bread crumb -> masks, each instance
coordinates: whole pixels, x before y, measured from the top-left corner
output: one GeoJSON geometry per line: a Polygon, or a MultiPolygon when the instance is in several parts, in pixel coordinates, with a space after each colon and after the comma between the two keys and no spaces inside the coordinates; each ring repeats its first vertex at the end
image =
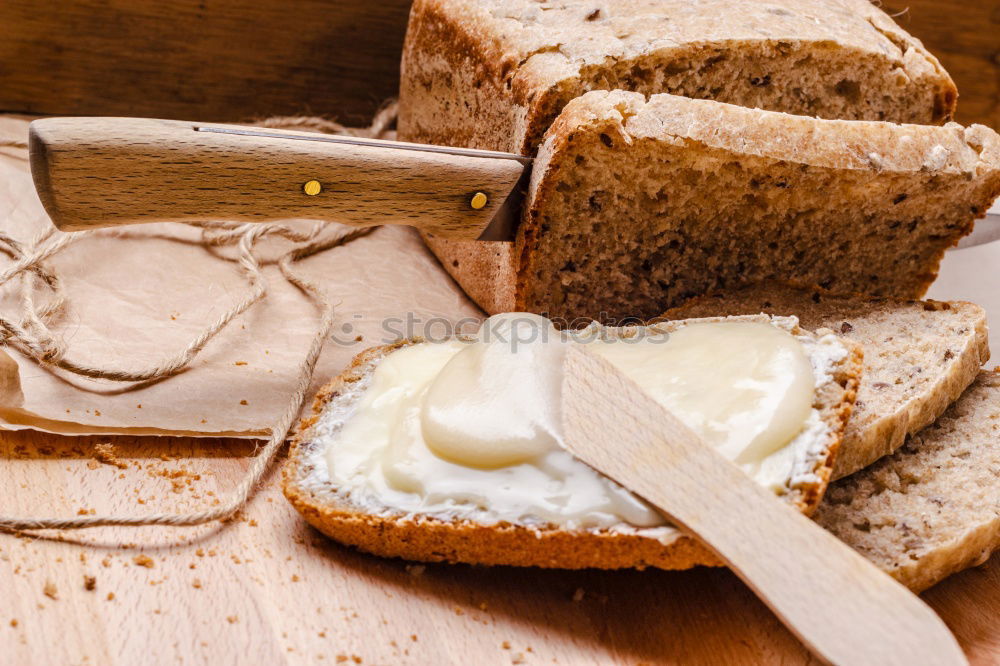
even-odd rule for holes
{"type": "Polygon", "coordinates": [[[142,407],[142,405],[141,404],[137,404],[137,409],[141,409],[142,407]]]}
{"type": "Polygon", "coordinates": [[[200,580],[200,579],[195,578],[197,579],[193,579],[192,586],[197,589],[201,589],[202,588],[202,584],[200,580]]]}
{"type": "Polygon", "coordinates": [[[418,577],[422,576],[426,570],[426,566],[421,564],[417,564],[415,565],[406,565],[405,569],[411,576],[418,577]]]}
{"type": "Polygon", "coordinates": [[[84,589],[88,591],[94,591],[96,588],[96,577],[92,576],[84,575],[84,589]]]}
{"type": "Polygon", "coordinates": [[[509,641],[506,640],[502,642],[501,646],[504,650],[508,650],[512,647],[511,646],[509,641]]]}
{"type": "Polygon", "coordinates": [[[113,601],[115,598],[115,596],[113,592],[109,592],[106,598],[109,601],[113,601]]]}
{"type": "Polygon", "coordinates": [[[517,653],[512,656],[511,663],[514,664],[522,664],[526,663],[525,657],[524,657],[523,653],[517,653]]]}
{"type": "Polygon", "coordinates": [[[413,642],[417,642],[418,640],[418,636],[415,634],[411,634],[411,636],[410,637],[413,642]]]}
{"type": "Polygon", "coordinates": [[[579,602],[583,600],[585,595],[585,592],[583,588],[577,588],[574,592],[572,598],[572,602],[579,602]]]}
{"type": "Polygon", "coordinates": [[[19,623],[17,619],[11,619],[10,622],[10,626],[15,628],[17,627],[19,623]]]}
{"type": "Polygon", "coordinates": [[[336,663],[343,663],[347,662],[349,658],[347,655],[343,654],[338,654],[335,659],[336,663]]]}
{"type": "Polygon", "coordinates": [[[120,469],[127,469],[127,463],[118,458],[116,453],[115,446],[109,442],[94,445],[94,459],[99,462],[104,464],[111,465],[120,469]]]}
{"type": "Polygon", "coordinates": [[[242,399],[239,404],[244,406],[248,405],[248,401],[246,399],[242,399]]]}
{"type": "Polygon", "coordinates": [[[247,364],[247,362],[243,361],[238,361],[234,362],[235,367],[236,366],[246,366],[247,364]]]}
{"type": "Polygon", "coordinates": [[[238,622],[238,616],[234,615],[230,615],[232,616],[227,616],[227,620],[230,624],[234,624],[238,622]]]}
{"type": "Polygon", "coordinates": [[[300,581],[300,577],[296,574],[293,574],[291,577],[291,581],[294,582],[298,582],[300,581]]]}
{"type": "Polygon", "coordinates": [[[43,594],[53,600],[58,600],[58,591],[56,585],[50,580],[46,580],[43,589],[43,594]]]}
{"type": "Polygon", "coordinates": [[[133,557],[133,562],[138,566],[149,568],[154,568],[155,564],[154,560],[148,556],[144,554],[140,554],[133,557]]]}

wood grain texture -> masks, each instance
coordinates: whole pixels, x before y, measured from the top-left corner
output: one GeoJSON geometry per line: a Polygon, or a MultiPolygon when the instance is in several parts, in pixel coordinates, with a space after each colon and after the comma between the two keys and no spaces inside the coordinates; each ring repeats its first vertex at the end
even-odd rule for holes
{"type": "MultiPolygon", "coordinates": [[[[686,571],[565,571],[437,565],[414,569],[401,561],[366,556],[333,543],[308,527],[281,495],[276,469],[240,518],[219,528],[108,528],[64,534],[61,540],[0,533],[0,664],[233,664],[336,664],[337,655],[361,657],[363,664],[526,666],[586,664],[621,665],[815,664],[798,642],[732,573],[717,568],[686,571]],[[153,560],[152,568],[137,565],[134,558],[143,553],[153,560]],[[94,590],[85,589],[87,576],[94,578],[94,590]],[[56,598],[44,594],[49,581],[56,598]]],[[[25,432],[0,434],[0,501],[5,513],[28,514],[195,507],[237,483],[254,443],[231,440],[154,437],[63,437],[25,432]],[[126,470],[94,460],[94,444],[112,443],[126,470]]],[[[987,566],[962,572],[922,595],[946,619],[975,666],[1000,663],[1000,558],[997,554],[987,566]]]]}
{"type": "Polygon", "coordinates": [[[35,0],[4,0],[0,5],[0,25],[4,26],[4,39],[0,41],[0,110],[65,115],[122,115],[231,121],[286,114],[324,114],[355,125],[366,124],[381,102],[397,94],[400,55],[410,0],[210,0],[68,0],[56,3],[39,3],[35,0]]]}
{"type": "Polygon", "coordinates": [[[38,194],[55,225],[66,231],[133,223],[217,220],[263,222],[292,218],[331,220],[352,225],[406,224],[443,237],[474,239],[488,226],[526,170],[519,159],[485,151],[463,151],[464,155],[427,151],[426,147],[380,140],[334,137],[306,133],[176,121],[123,118],[51,118],[34,121],[30,128],[31,170],[38,194]],[[488,196],[486,205],[476,210],[470,203],[478,191],[488,196]],[[306,182],[317,181],[323,189],[311,197],[303,190],[306,182]],[[195,131],[199,127],[221,131],[195,131]]]}
{"type": "Polygon", "coordinates": [[[897,666],[963,664],[967,661],[949,630],[925,603],[846,545],[749,478],[611,364],[580,347],[567,350],[562,391],[565,447],[583,461],[646,499],[674,523],[701,538],[731,568],[820,659],[835,664],[897,666]],[[614,438],[615,447],[608,447],[606,438],[592,436],[604,431],[614,438]]]}

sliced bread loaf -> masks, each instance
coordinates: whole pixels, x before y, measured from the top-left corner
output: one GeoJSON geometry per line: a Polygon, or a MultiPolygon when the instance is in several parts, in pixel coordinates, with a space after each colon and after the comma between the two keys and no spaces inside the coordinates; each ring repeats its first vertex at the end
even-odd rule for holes
{"type": "Polygon", "coordinates": [[[894,454],[849,477],[832,484],[815,518],[818,522],[910,588],[919,592],[953,573],[984,562],[1000,545],[1000,373],[984,371],[960,399],[934,424],[908,439],[907,443],[894,454]]]}
{"type": "MultiPolygon", "coordinates": [[[[635,527],[625,523],[604,527],[568,528],[528,518],[520,522],[498,521],[479,497],[457,499],[445,503],[445,509],[426,510],[424,502],[405,509],[386,505],[382,499],[356,487],[335,484],[327,461],[337,454],[338,436],[371,385],[378,365],[393,353],[422,341],[412,340],[367,350],[357,357],[350,368],[323,388],[316,397],[313,416],[304,420],[294,443],[282,478],[285,495],[310,524],[336,540],[376,554],[416,560],[565,568],[613,568],[653,566],[670,569],[688,568],[700,564],[719,565],[718,560],[697,541],[666,524],[650,527],[635,527]]],[[[784,498],[802,511],[810,514],[821,498],[857,385],[861,362],[859,347],[848,342],[837,359],[814,347],[809,347],[819,377],[813,404],[820,418],[817,435],[804,432],[795,456],[800,473],[790,469],[784,498]]],[[[775,325],[808,340],[820,340],[788,319],[759,316],[727,318],[738,321],[772,321],[775,325]]],[[[662,330],[673,331],[693,321],[662,323],[662,330]]],[[[622,335],[633,335],[636,329],[620,329],[622,335]]],[[[613,433],[608,433],[609,445],[613,445],[613,433]]]]}
{"type": "MultiPolygon", "coordinates": [[[[399,139],[408,141],[483,148],[533,154],[551,123],[570,100],[594,89],[625,89],[648,95],[664,92],[810,116],[939,124],[951,118],[957,94],[953,82],[934,57],[868,0],[776,0],[764,4],[751,0],[612,0],[604,2],[538,2],[534,0],[417,0],[413,3],[401,67],[399,139]]],[[[425,237],[431,249],[473,300],[490,313],[523,309],[518,277],[524,247],[505,242],[464,242],[425,237]]],[[[558,292],[561,280],[583,277],[557,272],[577,259],[571,257],[552,267],[541,289],[558,292]]],[[[614,258],[632,250],[600,233],[594,240],[614,258]]],[[[635,270],[638,277],[649,278],[643,267],[658,265],[656,254],[612,269],[635,270]]],[[[675,200],[692,199],[691,187],[681,184],[675,200]]],[[[601,303],[586,308],[574,315],[597,315],[601,303]]]]}
{"type": "Polygon", "coordinates": [[[834,295],[819,288],[801,289],[774,283],[758,285],[727,293],[697,298],[663,315],[670,319],[763,313],[797,316],[806,329],[828,328],[861,345],[865,351],[864,368],[854,409],[837,456],[833,479],[841,478],[898,449],[907,437],[932,424],[978,376],[981,367],[989,358],[986,314],[978,305],[960,302],[874,300],[834,295]]]}
{"type": "Polygon", "coordinates": [[[953,82],[934,57],[875,5],[865,0],[713,0],[604,0],[598,3],[580,0],[416,0],[412,7],[401,67],[399,132],[403,140],[500,150],[530,154],[566,102],[592,89],[626,89],[649,95],[662,92],[811,116],[936,124],[951,119],[957,95],[953,82]]]}

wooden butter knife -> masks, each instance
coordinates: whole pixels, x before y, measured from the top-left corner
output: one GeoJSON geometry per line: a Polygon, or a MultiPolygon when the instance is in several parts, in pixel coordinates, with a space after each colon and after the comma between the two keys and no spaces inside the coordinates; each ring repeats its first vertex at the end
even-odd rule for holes
{"type": "Polygon", "coordinates": [[[331,220],[354,226],[406,224],[440,236],[459,239],[510,240],[519,220],[532,159],[508,153],[250,127],[152,119],[148,118],[40,118],[29,125],[30,166],[38,196],[56,227],[68,231],[146,222],[213,220],[260,222],[297,218],[331,220]]]}
{"type": "Polygon", "coordinates": [[[562,390],[564,446],[579,459],[645,499],[675,525],[699,539],[726,563],[816,656],[830,663],[848,666],[899,666],[968,664],[964,654],[945,624],[924,602],[841,541],[752,480],[607,361],[573,345],[567,352],[562,390]]]}

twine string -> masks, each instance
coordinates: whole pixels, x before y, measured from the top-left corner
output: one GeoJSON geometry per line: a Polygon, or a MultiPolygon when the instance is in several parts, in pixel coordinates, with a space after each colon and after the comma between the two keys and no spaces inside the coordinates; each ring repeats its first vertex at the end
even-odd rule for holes
{"type": "MultiPolygon", "coordinates": [[[[323,221],[303,230],[279,224],[244,224],[232,222],[193,222],[201,232],[201,243],[208,247],[235,247],[236,259],[249,287],[242,297],[206,327],[183,348],[147,368],[103,367],[70,358],[68,350],[51,328],[66,304],[58,275],[45,262],[81,238],[97,234],[127,239],[141,235],[127,229],[86,231],[59,235],[49,228],[26,244],[0,233],[0,251],[13,260],[0,274],[0,286],[12,284],[18,297],[17,317],[0,313],[0,344],[7,345],[49,372],[55,369],[86,378],[144,385],[169,378],[188,368],[196,357],[233,320],[267,297],[268,286],[255,248],[262,239],[277,236],[295,244],[276,260],[281,276],[316,304],[319,314],[319,326],[298,369],[295,385],[282,412],[270,429],[270,437],[251,462],[240,482],[219,504],[202,510],[184,513],[159,512],[141,515],[100,515],[65,517],[0,517],[0,530],[77,529],[100,526],[135,526],[156,525],[191,526],[229,519],[244,507],[285,442],[304,401],[314,373],[315,365],[336,318],[335,308],[321,288],[295,271],[296,263],[311,256],[348,243],[373,231],[371,227],[324,234],[329,227],[323,221]]],[[[388,132],[397,114],[395,104],[386,104],[377,112],[368,128],[350,128],[328,119],[301,116],[270,118],[255,124],[268,128],[305,130],[377,138],[388,132]]],[[[27,148],[24,141],[0,140],[0,147],[27,148]]]]}

